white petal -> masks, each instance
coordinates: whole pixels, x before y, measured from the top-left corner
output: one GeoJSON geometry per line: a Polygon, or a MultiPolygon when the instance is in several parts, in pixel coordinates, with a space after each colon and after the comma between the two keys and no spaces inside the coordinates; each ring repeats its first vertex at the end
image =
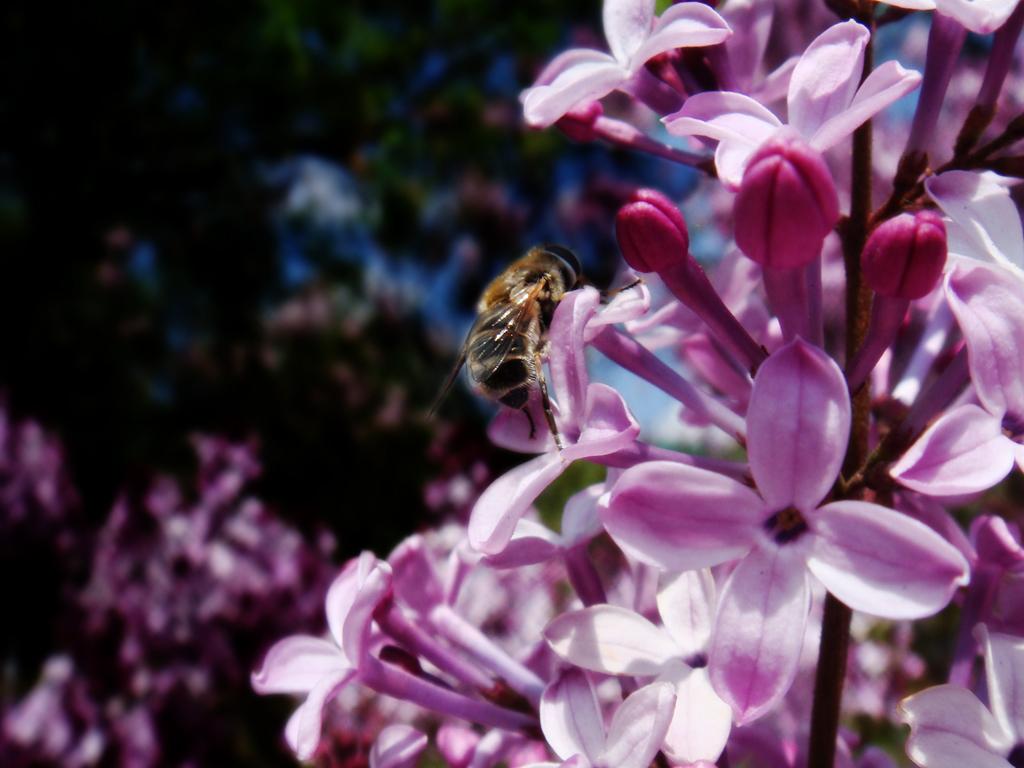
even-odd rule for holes
{"type": "Polygon", "coordinates": [[[665,573],[661,576],[657,600],[659,613],[666,628],[679,649],[681,655],[685,660],[708,651],[715,613],[715,584],[710,570],[705,568],[673,574],[665,573]]]}
{"type": "Polygon", "coordinates": [[[576,665],[588,669],[609,674],[656,675],[667,661],[679,654],[668,634],[640,615],[621,607],[609,605],[597,605],[563,614],[551,622],[544,630],[545,639],[557,655],[576,665]]]}
{"type": "Polygon", "coordinates": [[[586,674],[578,669],[570,668],[547,687],[542,697],[539,711],[542,731],[549,745],[560,758],[566,760],[575,754],[585,754],[593,761],[603,751],[605,742],[604,725],[600,707],[596,694],[586,674]]]}

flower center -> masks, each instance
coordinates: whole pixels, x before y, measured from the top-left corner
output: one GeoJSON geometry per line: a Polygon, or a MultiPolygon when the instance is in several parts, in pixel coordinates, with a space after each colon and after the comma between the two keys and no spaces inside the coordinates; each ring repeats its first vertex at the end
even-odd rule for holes
{"type": "Polygon", "coordinates": [[[786,544],[794,541],[808,530],[808,525],[798,510],[793,507],[789,507],[774,514],[765,521],[764,528],[777,544],[786,544]]]}
{"type": "Polygon", "coordinates": [[[1018,744],[1010,753],[1007,758],[1007,761],[1015,768],[1024,768],[1024,744],[1018,744]]]}

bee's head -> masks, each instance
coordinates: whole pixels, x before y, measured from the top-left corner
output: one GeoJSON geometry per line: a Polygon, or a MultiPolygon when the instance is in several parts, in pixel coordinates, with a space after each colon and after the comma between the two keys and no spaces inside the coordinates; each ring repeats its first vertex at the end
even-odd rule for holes
{"type": "Polygon", "coordinates": [[[574,252],[564,246],[551,244],[547,244],[543,246],[543,250],[557,261],[561,267],[563,276],[567,289],[575,288],[579,283],[582,273],[581,265],[578,258],[574,252]]]}

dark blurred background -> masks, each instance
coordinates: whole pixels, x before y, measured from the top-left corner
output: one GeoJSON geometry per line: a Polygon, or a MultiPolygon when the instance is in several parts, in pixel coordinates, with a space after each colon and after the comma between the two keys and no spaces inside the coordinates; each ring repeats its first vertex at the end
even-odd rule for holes
{"type": "Polygon", "coordinates": [[[538,240],[563,242],[578,251],[593,282],[607,285],[619,263],[610,224],[620,201],[641,182],[679,193],[693,182],[685,170],[523,128],[516,96],[551,56],[570,45],[603,46],[598,1],[487,3],[457,0],[413,3],[264,0],[251,3],[4,3],[0,13],[0,383],[5,408],[0,433],[0,588],[4,603],[1,702],[6,720],[0,758],[12,764],[289,764],[280,734],[289,702],[252,696],[246,676],[270,641],[295,629],[319,630],[321,592],[337,563],[367,547],[382,554],[407,533],[464,512],[479,488],[517,460],[488,446],[483,431],[487,408],[458,388],[435,420],[426,417],[486,280],[538,240]],[[156,685],[153,674],[178,666],[188,671],[156,685]],[[277,577],[286,560],[304,564],[284,581],[277,577]],[[222,606],[197,606],[225,588],[222,606]]]}

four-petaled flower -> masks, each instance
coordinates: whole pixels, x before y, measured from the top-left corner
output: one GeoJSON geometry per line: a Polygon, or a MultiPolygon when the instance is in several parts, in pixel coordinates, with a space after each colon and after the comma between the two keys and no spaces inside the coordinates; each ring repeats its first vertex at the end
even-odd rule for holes
{"type": "MultiPolygon", "coordinates": [[[[787,101],[788,125],[819,153],[836,145],[866,121],[917,86],[921,79],[918,73],[904,69],[898,62],[890,61],[878,66],[861,84],[864,56],[870,34],[866,27],[851,20],[832,26],[812,42],[795,66],[789,84],[787,101]]],[[[715,161],[718,175],[727,186],[739,187],[747,161],[758,148],[784,125],[771,111],[749,96],[738,92],[712,91],[690,96],[679,111],[663,119],[669,132],[680,136],[695,135],[718,140],[715,161]]]]}
{"type": "Polygon", "coordinates": [[[964,335],[971,378],[980,405],[969,403],[953,408],[941,416],[892,467],[889,474],[904,486],[928,495],[939,496],[958,496],[985,490],[993,486],[1010,472],[1015,462],[1024,471],[1024,284],[1015,273],[1000,265],[962,258],[946,278],[946,297],[964,335]]]}
{"type": "Polygon", "coordinates": [[[329,588],[326,600],[326,611],[331,640],[305,635],[290,636],[279,641],[268,651],[261,669],[252,675],[252,685],[258,693],[306,694],[306,698],[288,721],[285,731],[286,739],[299,758],[306,760],[312,757],[319,742],[324,708],[343,688],[358,677],[363,660],[368,656],[373,612],[391,588],[391,568],[368,552],[347,564],[329,588]]]}
{"type": "Polygon", "coordinates": [[[723,42],[730,34],[728,25],[713,9],[699,2],[684,2],[672,6],[659,17],[655,17],[655,0],[605,0],[603,8],[604,30],[612,55],[592,49],[570,49],[557,56],[539,75],[534,85],[522,93],[524,115],[528,123],[536,127],[548,127],[576,107],[601,98],[616,89],[627,89],[631,80],[638,77],[652,77],[644,68],[648,61],[658,55],[677,48],[708,46],[723,42]]]}
{"type": "Polygon", "coordinates": [[[541,727],[550,747],[564,761],[560,763],[537,763],[526,768],[646,768],[657,755],[672,718],[675,694],[671,685],[664,682],[653,683],[638,690],[625,699],[615,712],[607,729],[597,696],[586,674],[578,669],[568,669],[548,687],[540,704],[541,727]]]}
{"type": "Polygon", "coordinates": [[[988,631],[985,625],[979,623],[975,631],[984,648],[989,704],[988,708],[970,691],[958,685],[946,684],[929,688],[904,700],[899,707],[904,720],[910,725],[911,733],[907,743],[907,754],[916,764],[925,768],[1010,768],[1019,764],[1020,748],[1024,746],[1024,662],[1024,638],[988,631]]]}
{"type": "Polygon", "coordinates": [[[668,758],[683,764],[718,760],[731,731],[732,711],[711,688],[706,667],[715,609],[715,585],[709,569],[663,575],[657,598],[658,609],[664,626],[660,628],[638,613],[613,605],[598,605],[561,615],[545,628],[545,636],[552,650],[568,663],[602,674],[654,677],[675,687],[676,704],[663,747],[668,758]]]}
{"type": "Polygon", "coordinates": [[[628,555],[666,570],[694,569],[739,560],[722,589],[709,659],[710,678],[718,694],[732,706],[740,725],[767,712],[787,691],[795,675],[810,603],[809,571],[846,605],[880,617],[906,620],[931,615],[945,606],[958,586],[968,583],[968,562],[955,547],[922,523],[877,504],[860,501],[823,502],[837,478],[847,445],[851,414],[846,382],[837,365],[822,352],[798,338],[775,352],[757,371],[747,415],[749,463],[757,491],[721,474],[691,467],[652,461],[626,470],[610,493],[601,515],[607,530],[628,555]]]}

